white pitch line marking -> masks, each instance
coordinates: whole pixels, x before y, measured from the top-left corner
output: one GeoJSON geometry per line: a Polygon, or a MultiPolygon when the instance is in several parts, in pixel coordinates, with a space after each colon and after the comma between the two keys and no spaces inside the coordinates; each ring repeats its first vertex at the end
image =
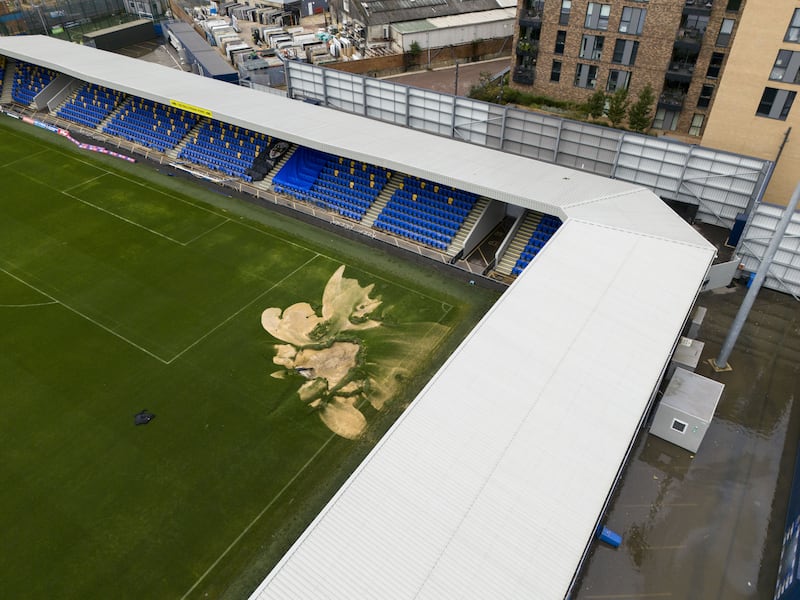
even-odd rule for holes
{"type": "Polygon", "coordinates": [[[55,303],[59,304],[68,310],[90,322],[116,337],[141,351],[165,364],[170,364],[166,360],[134,342],[78,310],[61,301],[44,291],[1,267],[0,271],[46,297],[51,299],[55,303]]]}
{"type": "Polygon", "coordinates": [[[295,481],[313,462],[336,436],[336,434],[332,434],[320,447],[301,467],[295,474],[275,495],[242,531],[195,582],[186,592],[180,599],[185,600],[209,574],[224,558],[272,506],[295,481]]]}
{"type": "Polygon", "coordinates": [[[200,337],[166,362],[166,364],[170,364],[227,323],[238,315],[265,295],[280,285],[299,271],[305,267],[320,255],[315,255],[286,275],[267,289],[263,291],[250,301],[200,337]]]}

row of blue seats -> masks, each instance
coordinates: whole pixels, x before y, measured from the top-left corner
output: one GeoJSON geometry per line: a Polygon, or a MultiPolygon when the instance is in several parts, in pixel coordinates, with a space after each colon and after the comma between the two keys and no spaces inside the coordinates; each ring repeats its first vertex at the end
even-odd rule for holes
{"type": "Polygon", "coordinates": [[[124,126],[112,121],[105,127],[103,131],[111,135],[116,135],[162,152],[174,147],[180,141],[180,137],[176,135],[173,140],[168,135],[153,131],[147,128],[128,126],[124,126]]]}
{"type": "Polygon", "coordinates": [[[199,132],[191,138],[194,143],[199,144],[203,143],[212,145],[218,147],[241,152],[248,152],[255,156],[268,146],[268,141],[262,141],[258,144],[249,142],[242,139],[231,141],[230,142],[216,139],[212,140],[211,136],[207,136],[207,132],[199,132]]]}
{"type": "Polygon", "coordinates": [[[200,165],[220,172],[232,177],[239,177],[248,182],[252,181],[252,178],[240,169],[231,168],[223,164],[204,154],[191,152],[182,153],[180,157],[198,165],[200,165]]]}
{"type": "Polygon", "coordinates": [[[306,193],[306,200],[326,209],[335,211],[341,215],[360,222],[365,214],[366,210],[359,206],[355,206],[347,199],[339,197],[340,198],[332,197],[312,190],[306,193]]]}
{"type": "Polygon", "coordinates": [[[402,213],[388,208],[383,210],[379,216],[382,220],[393,219],[402,223],[411,229],[435,239],[449,243],[457,231],[452,228],[431,223],[424,219],[406,213],[402,213]]]}
{"type": "Polygon", "coordinates": [[[320,184],[324,184],[334,189],[351,190],[362,194],[373,199],[379,195],[381,188],[368,186],[350,181],[348,182],[337,178],[331,175],[321,174],[315,183],[320,184]]]}
{"type": "Polygon", "coordinates": [[[404,186],[398,189],[406,197],[419,199],[423,198],[438,205],[445,205],[454,209],[459,210],[466,214],[473,208],[475,202],[466,201],[450,195],[443,195],[440,193],[436,193],[431,190],[415,190],[406,186],[404,186]]]}
{"type": "Polygon", "coordinates": [[[148,115],[140,112],[127,114],[123,112],[116,114],[114,120],[117,121],[140,126],[149,126],[152,130],[179,131],[184,135],[194,125],[189,121],[179,121],[171,123],[162,122],[160,119],[155,119],[152,115],[148,115]]]}
{"type": "Polygon", "coordinates": [[[315,184],[310,188],[309,193],[313,193],[322,198],[327,198],[337,202],[343,203],[350,209],[363,215],[368,210],[372,203],[367,199],[362,197],[358,197],[350,193],[320,187],[315,184]]]}
{"type": "Polygon", "coordinates": [[[336,188],[318,181],[310,189],[320,194],[328,195],[334,198],[344,198],[351,202],[353,205],[361,207],[366,210],[372,205],[374,199],[359,192],[355,192],[346,188],[336,188]]]}
{"type": "Polygon", "coordinates": [[[421,214],[425,214],[429,218],[435,222],[442,222],[442,224],[451,224],[459,226],[463,223],[464,215],[450,211],[444,210],[437,206],[433,206],[422,202],[405,198],[401,196],[394,195],[388,204],[403,207],[421,214]]]}
{"type": "Polygon", "coordinates": [[[383,186],[388,180],[388,176],[385,172],[365,171],[352,168],[340,168],[335,162],[331,161],[323,167],[321,173],[335,177],[343,178],[367,185],[371,182],[375,183],[379,183],[383,186]]]}
{"type": "Polygon", "coordinates": [[[419,243],[441,250],[446,250],[447,246],[443,241],[436,240],[424,235],[392,222],[387,219],[383,219],[379,216],[374,225],[377,229],[384,230],[395,235],[409,239],[417,243],[419,243]]]}
{"type": "Polygon", "coordinates": [[[404,199],[410,202],[416,203],[440,210],[446,213],[456,215],[463,219],[468,215],[471,209],[454,203],[450,204],[447,200],[443,200],[421,193],[413,193],[407,190],[399,189],[394,192],[393,196],[404,199]]]}
{"type": "Polygon", "coordinates": [[[64,106],[58,111],[57,115],[62,118],[72,121],[91,128],[96,128],[103,117],[95,115],[88,114],[68,106],[64,106]]]}
{"type": "Polygon", "coordinates": [[[202,152],[207,152],[218,155],[222,158],[228,158],[234,161],[241,160],[247,162],[250,167],[255,157],[255,152],[249,149],[237,148],[228,148],[224,146],[200,140],[196,140],[190,138],[185,147],[190,147],[202,152]]]}
{"type": "Polygon", "coordinates": [[[437,183],[422,179],[410,176],[405,176],[403,183],[403,188],[413,191],[422,191],[446,198],[451,197],[456,200],[466,203],[470,207],[474,204],[478,197],[476,194],[448,186],[441,185],[437,183]]]}
{"type": "Polygon", "coordinates": [[[240,176],[245,174],[247,170],[252,167],[252,161],[248,161],[227,156],[206,149],[203,151],[190,147],[184,147],[180,152],[179,157],[208,166],[231,175],[235,175],[240,176]]]}

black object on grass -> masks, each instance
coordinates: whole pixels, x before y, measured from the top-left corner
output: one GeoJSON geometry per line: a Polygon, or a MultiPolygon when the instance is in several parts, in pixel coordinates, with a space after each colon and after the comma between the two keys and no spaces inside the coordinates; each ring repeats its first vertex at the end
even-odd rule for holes
{"type": "Polygon", "coordinates": [[[151,420],[155,418],[156,415],[145,409],[135,415],[134,421],[135,425],[144,425],[148,424],[151,420]]]}

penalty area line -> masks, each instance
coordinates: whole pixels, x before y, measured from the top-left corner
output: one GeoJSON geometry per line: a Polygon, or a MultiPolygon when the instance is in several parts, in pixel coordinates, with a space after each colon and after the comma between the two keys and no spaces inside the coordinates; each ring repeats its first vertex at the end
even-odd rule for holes
{"type": "Polygon", "coordinates": [[[254,298],[248,302],[221,322],[208,331],[166,362],[164,364],[170,364],[179,358],[194,347],[249,307],[264,296],[293,276],[299,271],[304,268],[319,256],[318,254],[311,257],[305,262],[286,275],[267,289],[261,292],[254,298]]]}
{"type": "Polygon", "coordinates": [[[113,217],[121,220],[131,225],[142,229],[176,244],[182,246],[186,246],[186,243],[180,241],[143,225],[104,208],[87,201],[65,190],[61,190],[61,193],[75,200],[113,217]]]}
{"type": "Polygon", "coordinates": [[[308,459],[292,477],[275,495],[239,534],[185,593],[180,600],[185,600],[238,543],[255,525],[261,518],[298,478],[316,459],[336,436],[335,433],[328,438],[312,456],[308,459]]]}
{"type": "Polygon", "coordinates": [[[164,359],[113,330],[85,314],[61,301],[44,291],[1,267],[0,271],[37,292],[50,299],[54,303],[59,304],[71,312],[81,317],[135,348],[156,359],[165,365],[169,363],[164,359]]]}

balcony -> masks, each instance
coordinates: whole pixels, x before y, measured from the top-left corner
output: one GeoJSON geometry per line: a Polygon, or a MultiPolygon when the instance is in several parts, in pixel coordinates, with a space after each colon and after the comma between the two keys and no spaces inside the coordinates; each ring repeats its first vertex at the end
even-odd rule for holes
{"type": "Polygon", "coordinates": [[[536,57],[538,54],[538,43],[529,41],[524,39],[518,41],[516,52],[517,56],[527,57],[525,56],[536,57]]]}
{"type": "Polygon", "coordinates": [[[663,108],[672,111],[681,111],[687,94],[681,90],[666,89],[660,94],[658,101],[658,108],[663,108]]]}
{"type": "Polygon", "coordinates": [[[694,75],[695,66],[693,63],[679,62],[672,61],[669,65],[668,69],[665,75],[666,80],[685,83],[689,83],[694,75]]]}
{"type": "Polygon", "coordinates": [[[513,82],[523,85],[533,85],[535,78],[535,67],[521,67],[519,66],[514,68],[512,76],[513,82]]]}
{"type": "Polygon", "coordinates": [[[527,9],[523,8],[520,12],[519,21],[520,27],[529,27],[535,30],[541,30],[542,18],[541,10],[537,9],[527,9]]]}
{"type": "Polygon", "coordinates": [[[702,43],[704,32],[704,30],[689,28],[680,28],[674,44],[675,49],[684,50],[688,52],[699,53],[702,43]]]}
{"type": "Polygon", "coordinates": [[[686,0],[683,10],[683,15],[709,15],[713,7],[712,2],[707,0],[686,0]]]}

